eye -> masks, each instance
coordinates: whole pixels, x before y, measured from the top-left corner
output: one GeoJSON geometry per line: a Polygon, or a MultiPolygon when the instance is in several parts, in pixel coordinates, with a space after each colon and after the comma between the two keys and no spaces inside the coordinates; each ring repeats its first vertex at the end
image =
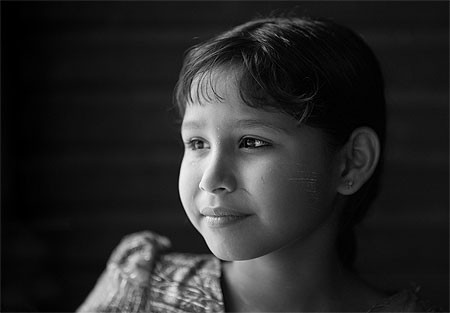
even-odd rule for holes
{"type": "Polygon", "coordinates": [[[206,143],[203,140],[195,138],[193,139],[192,139],[187,142],[186,143],[187,147],[192,150],[198,150],[208,148],[206,143]]]}
{"type": "Polygon", "coordinates": [[[260,139],[248,137],[241,139],[241,141],[239,147],[242,148],[253,149],[257,148],[261,148],[266,147],[271,145],[267,142],[260,139]]]}

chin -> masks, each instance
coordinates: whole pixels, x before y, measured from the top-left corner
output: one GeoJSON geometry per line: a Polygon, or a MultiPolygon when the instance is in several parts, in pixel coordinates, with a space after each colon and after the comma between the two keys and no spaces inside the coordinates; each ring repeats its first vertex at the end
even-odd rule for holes
{"type": "Polygon", "coordinates": [[[225,239],[219,240],[208,238],[204,236],[206,243],[213,254],[219,259],[226,261],[243,261],[257,258],[267,254],[271,251],[265,247],[261,246],[261,242],[254,242],[250,243],[246,242],[242,242],[242,240],[229,240],[225,239]]]}

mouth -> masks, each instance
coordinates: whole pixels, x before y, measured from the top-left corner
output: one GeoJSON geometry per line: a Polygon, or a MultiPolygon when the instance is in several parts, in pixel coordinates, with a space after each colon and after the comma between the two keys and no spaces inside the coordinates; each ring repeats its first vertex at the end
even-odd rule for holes
{"type": "Polygon", "coordinates": [[[200,210],[200,214],[204,219],[208,226],[215,228],[218,227],[223,227],[231,225],[237,223],[246,219],[251,215],[227,208],[221,207],[205,207],[200,210]]]}

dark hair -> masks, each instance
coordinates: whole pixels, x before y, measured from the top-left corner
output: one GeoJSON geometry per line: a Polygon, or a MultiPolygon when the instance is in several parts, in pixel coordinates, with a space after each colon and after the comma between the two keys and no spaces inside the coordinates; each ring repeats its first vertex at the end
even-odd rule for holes
{"type": "MultiPolygon", "coordinates": [[[[379,137],[381,145],[381,156],[383,155],[385,136],[385,109],[384,84],[379,64],[374,54],[361,37],[349,29],[327,20],[306,18],[279,18],[258,19],[236,27],[209,40],[194,46],[187,51],[184,62],[174,94],[174,102],[182,119],[186,106],[197,96],[212,97],[199,92],[202,82],[209,79],[209,86],[213,87],[211,72],[216,69],[234,67],[240,71],[239,82],[240,96],[247,105],[267,110],[277,109],[293,116],[301,123],[322,129],[328,136],[333,148],[337,148],[346,143],[355,127],[366,126],[372,128],[379,137]],[[197,84],[197,95],[192,95],[191,90],[193,83],[197,84]]],[[[354,194],[349,197],[341,216],[339,236],[337,242],[338,253],[343,264],[351,268],[355,257],[356,247],[354,227],[364,216],[370,204],[377,194],[383,157],[371,178],[354,194]]],[[[214,98],[221,99],[212,87],[214,98]]]]}

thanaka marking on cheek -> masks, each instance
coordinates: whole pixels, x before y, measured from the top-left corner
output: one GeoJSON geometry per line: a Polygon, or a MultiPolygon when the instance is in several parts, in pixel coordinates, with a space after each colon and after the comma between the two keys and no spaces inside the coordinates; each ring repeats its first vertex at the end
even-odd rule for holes
{"type": "Polygon", "coordinates": [[[310,171],[299,170],[296,172],[302,176],[296,177],[289,177],[288,180],[291,181],[299,182],[300,184],[304,189],[304,191],[311,195],[313,200],[318,200],[317,193],[318,195],[319,174],[318,172],[310,171]]]}

